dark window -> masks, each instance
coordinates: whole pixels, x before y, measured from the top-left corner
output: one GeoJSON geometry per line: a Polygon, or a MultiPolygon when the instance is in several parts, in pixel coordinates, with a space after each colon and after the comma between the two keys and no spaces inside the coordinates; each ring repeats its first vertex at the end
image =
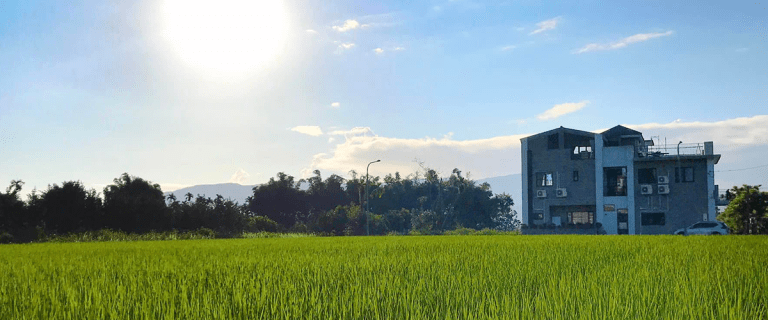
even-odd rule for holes
{"type": "Polygon", "coordinates": [[[553,134],[548,136],[548,149],[559,149],[559,134],[557,133],[553,134]]]}
{"type": "Polygon", "coordinates": [[[626,167],[609,167],[604,169],[604,196],[627,196],[627,172],[626,167]]]}
{"type": "Polygon", "coordinates": [[[652,225],[665,225],[665,213],[661,212],[657,212],[655,213],[642,213],[641,216],[641,223],[643,226],[652,225]]]}
{"type": "Polygon", "coordinates": [[[694,182],[694,168],[692,167],[684,167],[680,168],[675,168],[675,182],[694,182]]]}
{"type": "Polygon", "coordinates": [[[539,172],[541,173],[536,173],[536,186],[542,187],[547,186],[552,186],[553,184],[553,176],[551,172],[539,172]]]}
{"type": "Polygon", "coordinates": [[[573,181],[579,181],[579,172],[578,170],[574,170],[573,173],[573,181]]]}
{"type": "Polygon", "coordinates": [[[653,184],[657,183],[657,179],[656,170],[655,168],[648,168],[646,169],[638,169],[638,182],[641,184],[653,184]]]}

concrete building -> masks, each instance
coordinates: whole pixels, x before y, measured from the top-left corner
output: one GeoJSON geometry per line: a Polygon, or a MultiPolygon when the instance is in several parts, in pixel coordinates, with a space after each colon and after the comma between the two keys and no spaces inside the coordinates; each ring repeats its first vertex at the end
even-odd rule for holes
{"type": "Polygon", "coordinates": [[[718,163],[721,155],[713,154],[713,142],[686,144],[659,145],[659,141],[646,140],[640,132],[621,126],[617,126],[599,134],[562,127],[521,139],[522,163],[522,222],[527,225],[584,226],[599,222],[607,234],[671,234],[674,230],[688,226],[698,221],[715,219],[718,200],[718,188],[714,183],[714,165],[718,163]]]}

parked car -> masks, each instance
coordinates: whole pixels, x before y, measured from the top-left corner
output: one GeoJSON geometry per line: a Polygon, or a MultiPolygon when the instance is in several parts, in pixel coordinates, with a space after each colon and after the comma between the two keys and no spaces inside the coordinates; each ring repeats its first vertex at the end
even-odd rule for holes
{"type": "Polygon", "coordinates": [[[688,227],[676,230],[673,234],[678,235],[725,235],[729,234],[729,230],[728,226],[724,223],[719,221],[702,221],[694,224],[688,227]]]}

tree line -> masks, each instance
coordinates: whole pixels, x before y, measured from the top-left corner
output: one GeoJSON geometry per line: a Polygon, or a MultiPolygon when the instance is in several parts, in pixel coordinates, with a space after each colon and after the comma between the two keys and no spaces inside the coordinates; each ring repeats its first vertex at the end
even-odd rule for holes
{"type": "Polygon", "coordinates": [[[436,170],[426,169],[405,177],[397,173],[381,178],[377,176],[369,178],[369,196],[365,197],[366,178],[351,170],[351,179],[345,179],[335,174],[323,180],[320,171],[314,171],[314,175],[307,179],[298,179],[281,172],[264,184],[254,187],[252,195],[242,205],[220,195],[209,197],[187,193],[181,200],[172,194],[165,196],[159,185],[126,173],[117,178],[100,193],[93,189],[87,189],[79,180],[50,185],[42,193],[34,189],[25,202],[20,195],[23,185],[22,180],[13,180],[4,193],[0,192],[0,242],[26,242],[43,238],[47,235],[58,235],[107,229],[131,233],[144,233],[152,231],[189,231],[204,228],[212,230],[219,236],[230,236],[245,232],[308,232],[326,235],[351,235],[401,233],[413,233],[426,234],[439,233],[459,227],[513,230],[520,224],[512,207],[513,201],[509,195],[492,193],[489,184],[478,184],[462,175],[456,168],[448,178],[441,178],[436,170]]]}

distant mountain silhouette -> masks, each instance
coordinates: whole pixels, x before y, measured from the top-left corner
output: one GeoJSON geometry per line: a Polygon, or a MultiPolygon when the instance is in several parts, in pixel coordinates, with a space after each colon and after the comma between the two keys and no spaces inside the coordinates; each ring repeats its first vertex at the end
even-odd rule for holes
{"type": "Polygon", "coordinates": [[[513,209],[518,212],[518,218],[521,219],[520,213],[521,215],[522,196],[521,183],[522,185],[521,174],[513,174],[509,175],[476,180],[479,185],[486,182],[491,186],[491,189],[494,194],[498,194],[505,193],[511,196],[514,202],[513,209]]]}
{"type": "MultiPolygon", "coordinates": [[[[244,204],[247,197],[253,194],[252,189],[257,185],[242,185],[235,183],[222,183],[220,184],[215,184],[197,185],[165,193],[165,195],[174,194],[179,201],[182,201],[187,193],[191,193],[195,197],[201,195],[206,197],[215,198],[218,193],[226,199],[230,199],[240,204],[244,204]]],[[[491,185],[491,189],[494,194],[506,193],[510,195],[515,203],[514,209],[521,213],[519,207],[522,203],[521,196],[521,174],[514,174],[509,175],[476,180],[477,185],[487,182],[491,185]]],[[[301,187],[306,190],[306,185],[301,187]]]]}
{"type": "Polygon", "coordinates": [[[186,194],[190,193],[195,197],[201,195],[206,197],[215,198],[217,194],[221,195],[226,199],[230,199],[240,204],[244,204],[247,197],[253,194],[252,188],[256,185],[242,185],[235,183],[223,183],[217,184],[197,185],[180,189],[170,192],[166,192],[165,195],[174,194],[178,201],[183,201],[186,194]]]}

